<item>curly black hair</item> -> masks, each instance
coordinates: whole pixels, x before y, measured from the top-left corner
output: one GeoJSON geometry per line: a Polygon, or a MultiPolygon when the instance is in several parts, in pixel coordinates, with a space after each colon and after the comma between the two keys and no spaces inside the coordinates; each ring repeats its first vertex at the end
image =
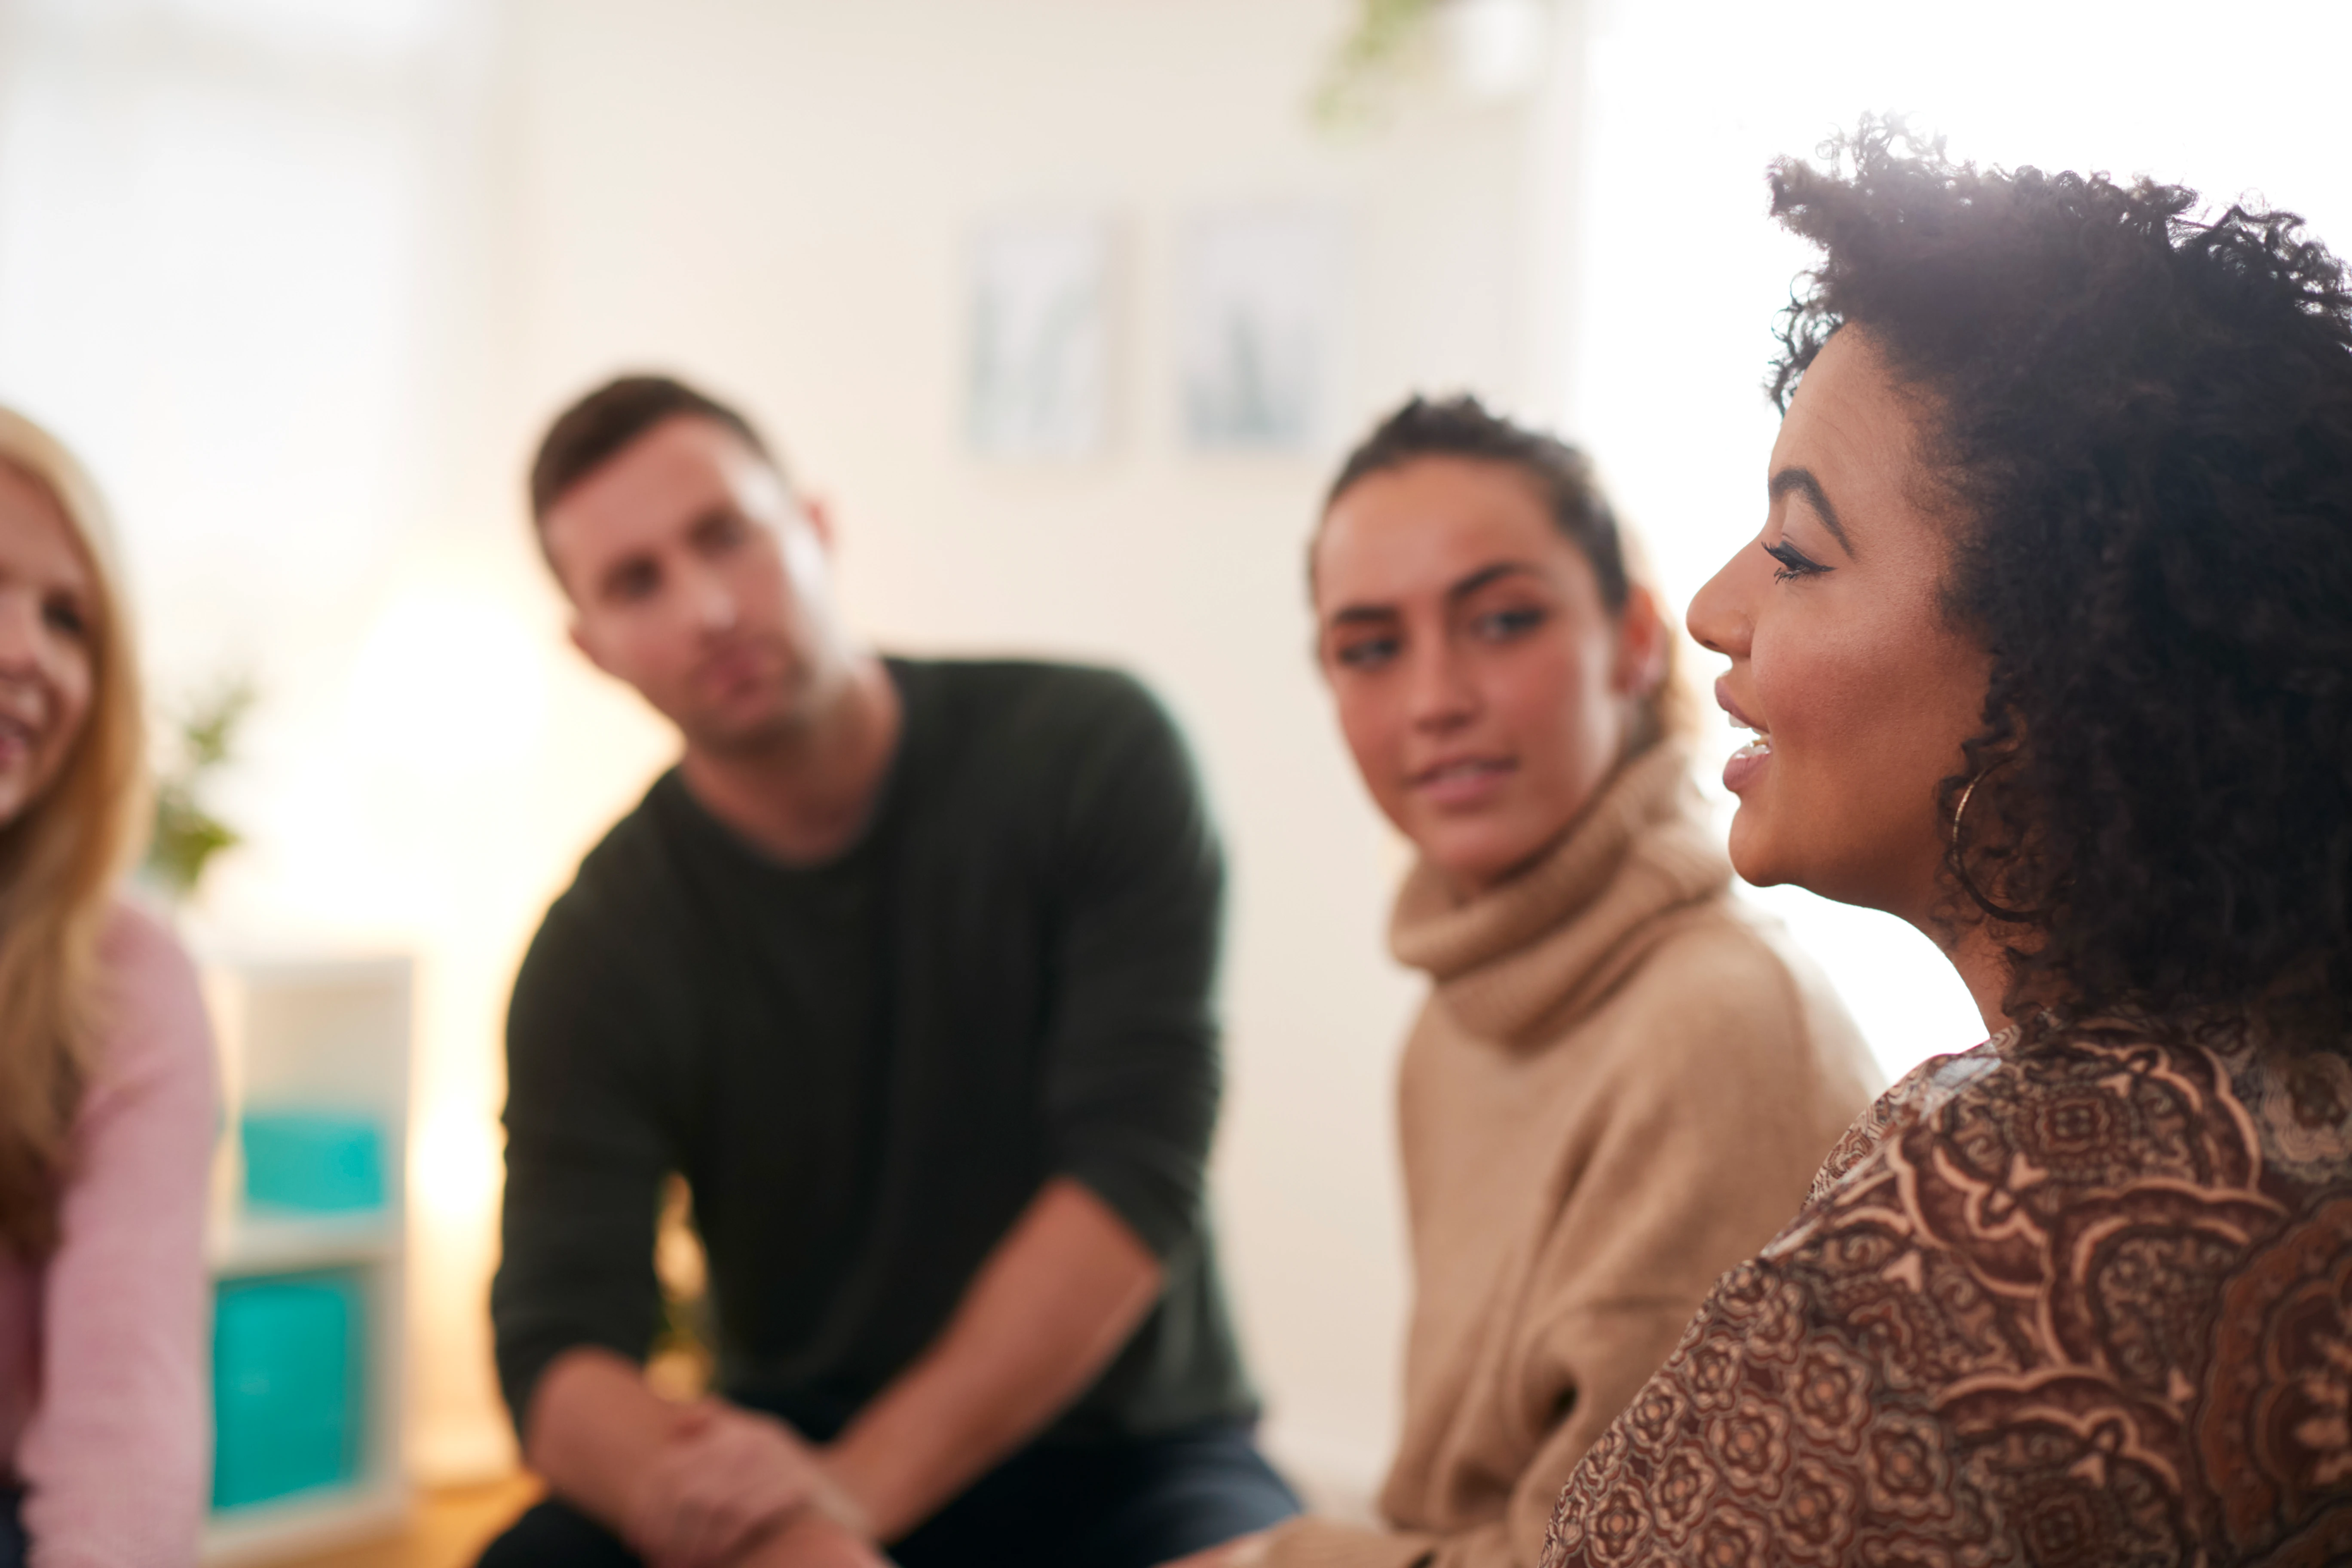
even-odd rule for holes
{"type": "Polygon", "coordinates": [[[2011,1011],[2046,1009],[2059,1021],[2117,1014],[2190,1030],[2244,1026],[2344,1051],[2352,1014],[2352,296],[2344,267],[2288,213],[2236,206],[2202,217],[2191,189],[2032,168],[1979,170],[1891,119],[1874,119],[1821,149],[1823,167],[1784,159],[1771,172],[1772,213],[1825,254],[1792,293],[1769,389],[1780,406],[1832,332],[1854,325],[1924,409],[1929,468],[1956,522],[1943,605],[1992,656],[1981,729],[1965,745],[1966,771],[1943,781],[1951,917],[1991,922],[2010,955],[2011,1011]]]}

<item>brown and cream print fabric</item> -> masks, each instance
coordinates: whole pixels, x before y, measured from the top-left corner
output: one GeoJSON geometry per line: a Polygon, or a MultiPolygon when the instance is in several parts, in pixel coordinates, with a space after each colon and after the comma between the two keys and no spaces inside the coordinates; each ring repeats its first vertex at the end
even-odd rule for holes
{"type": "Polygon", "coordinates": [[[1546,1568],[1633,1564],[1853,1564],[1881,1568],[1969,1568],[1979,1564],[2312,1564],[2352,1563],[2352,1068],[2340,1055],[2159,1046],[2122,1028],[2092,1028],[2021,1050],[2010,1036],[1925,1066],[1887,1094],[1834,1151],[1801,1214],[1763,1253],[1720,1280],[1667,1361],[1590,1452],[1564,1490],[1546,1543],[1546,1568]]]}

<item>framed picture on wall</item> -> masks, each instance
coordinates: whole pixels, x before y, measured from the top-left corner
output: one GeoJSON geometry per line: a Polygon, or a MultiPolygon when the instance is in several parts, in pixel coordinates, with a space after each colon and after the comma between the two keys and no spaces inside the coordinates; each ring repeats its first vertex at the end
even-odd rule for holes
{"type": "Polygon", "coordinates": [[[968,283],[969,334],[966,426],[973,449],[993,458],[1081,459],[1100,453],[1108,444],[1110,419],[1112,225],[1101,216],[1010,216],[980,225],[970,246],[968,283]]]}
{"type": "Polygon", "coordinates": [[[1340,320],[1340,225],[1335,214],[1311,207],[1267,206],[1205,213],[1189,223],[1179,244],[1176,323],[1181,416],[1188,443],[1196,450],[1311,451],[1329,431],[1335,397],[1340,320]]]}

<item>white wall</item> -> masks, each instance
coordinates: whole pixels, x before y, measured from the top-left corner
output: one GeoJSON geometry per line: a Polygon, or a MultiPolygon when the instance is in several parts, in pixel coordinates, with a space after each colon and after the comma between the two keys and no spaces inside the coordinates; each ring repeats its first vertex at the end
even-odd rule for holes
{"type": "MultiPolygon", "coordinates": [[[[1397,857],[1346,763],[1308,660],[1301,547],[1334,457],[1196,457],[1180,446],[1170,338],[1171,256],[1180,224],[1201,208],[1276,200],[1334,209],[1350,234],[1344,434],[1414,386],[1472,385],[1508,397],[1545,373],[1515,331],[1526,301],[1523,112],[1419,92],[1385,130],[1334,138],[1309,125],[1305,104],[1349,8],[1325,0],[864,0],[860,5],[706,0],[663,5],[545,0],[516,9],[511,227],[514,461],[557,404],[618,367],[666,365],[743,398],[842,522],[845,588],[856,621],[890,648],[1024,651],[1118,662],[1143,673],[1174,705],[1200,752],[1235,870],[1226,1002],[1233,1082],[1215,1172],[1230,1268],[1278,1443],[1307,1470],[1360,1486],[1376,1472],[1393,1425],[1403,1278],[1390,1105],[1391,1064],[1418,987],[1385,958],[1382,927],[1397,857]],[[978,220],[1018,211],[1102,213],[1120,232],[1115,441],[1101,459],[1057,467],[982,461],[963,444],[963,242],[978,220]]],[[[608,749],[601,710],[550,737],[617,807],[655,760],[636,727],[608,749]]]]}

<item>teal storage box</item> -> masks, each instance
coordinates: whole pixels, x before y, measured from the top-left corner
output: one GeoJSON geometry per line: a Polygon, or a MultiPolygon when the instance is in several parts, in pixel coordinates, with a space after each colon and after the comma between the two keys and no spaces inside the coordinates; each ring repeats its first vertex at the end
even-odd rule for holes
{"type": "Polygon", "coordinates": [[[362,1116],[317,1111],[272,1110],[247,1112],[241,1123],[247,1203],[256,1209],[320,1213],[344,1213],[383,1207],[385,1198],[383,1136],[377,1121],[362,1116]]]}
{"type": "Polygon", "coordinates": [[[228,1510],[351,1481],[358,1475],[364,1413],[365,1324],[362,1285],[354,1273],[337,1271],[226,1281],[218,1288],[214,1338],[215,1443],[213,1506],[228,1510]]]}

